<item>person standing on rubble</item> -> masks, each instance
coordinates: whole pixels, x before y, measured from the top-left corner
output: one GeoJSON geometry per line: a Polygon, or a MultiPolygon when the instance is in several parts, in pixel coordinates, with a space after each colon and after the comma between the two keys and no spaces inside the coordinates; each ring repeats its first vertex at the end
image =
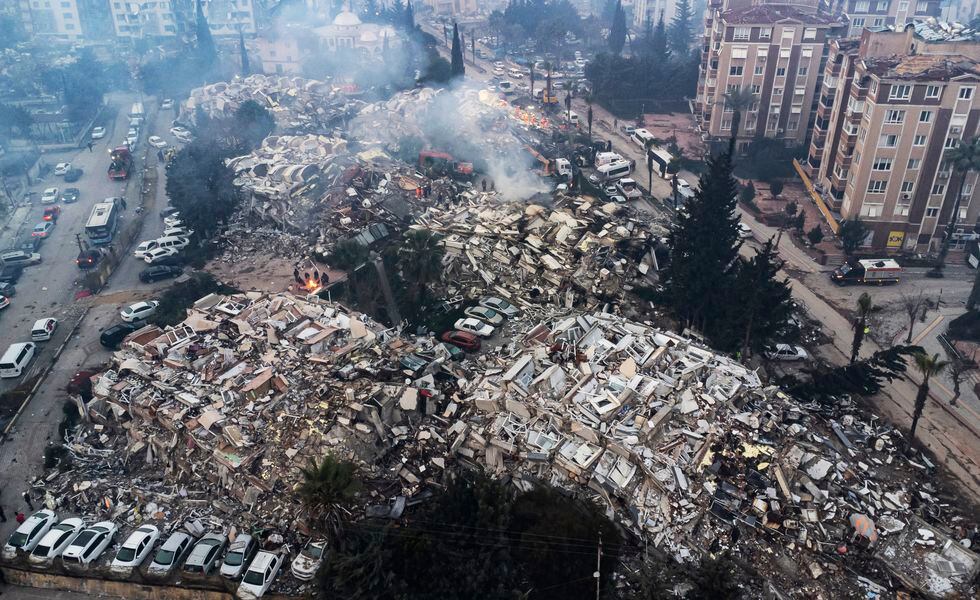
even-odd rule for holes
{"type": "Polygon", "coordinates": [[[485,192],[487,191],[487,183],[485,178],[483,178],[481,184],[482,182],[482,191],[485,192]]]}
{"type": "Polygon", "coordinates": [[[34,504],[33,506],[30,490],[26,490],[22,495],[25,502],[28,506],[30,510],[34,511],[34,504]]]}

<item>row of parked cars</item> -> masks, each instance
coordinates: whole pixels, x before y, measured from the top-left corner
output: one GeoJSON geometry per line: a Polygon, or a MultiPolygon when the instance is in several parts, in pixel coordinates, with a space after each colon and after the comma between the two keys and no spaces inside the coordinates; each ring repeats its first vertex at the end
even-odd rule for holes
{"type": "MultiPolygon", "coordinates": [[[[248,534],[239,534],[231,542],[224,533],[206,533],[198,539],[183,531],[172,532],[163,542],[160,529],[154,524],[144,524],[131,533],[118,548],[109,564],[109,572],[121,576],[127,576],[147,562],[145,572],[148,577],[163,578],[175,573],[179,566],[181,574],[189,576],[208,576],[216,573],[228,579],[240,581],[237,596],[244,599],[260,598],[270,587],[286,557],[284,552],[263,550],[257,538],[248,534]]],[[[101,521],[87,526],[82,518],[72,517],[58,521],[56,513],[49,510],[40,510],[29,517],[10,536],[2,551],[3,559],[10,560],[21,554],[36,568],[50,568],[59,558],[62,565],[71,570],[87,568],[105,554],[119,533],[119,528],[113,521],[101,521]]],[[[319,569],[326,549],[326,541],[310,541],[293,560],[290,569],[293,576],[303,581],[310,581],[319,569]]]]}
{"type": "Polygon", "coordinates": [[[165,229],[161,237],[151,240],[146,240],[139,243],[134,251],[134,256],[151,265],[162,266],[175,266],[181,262],[180,254],[190,243],[190,237],[195,232],[185,226],[178,212],[172,209],[167,209],[163,212],[165,229]]]}

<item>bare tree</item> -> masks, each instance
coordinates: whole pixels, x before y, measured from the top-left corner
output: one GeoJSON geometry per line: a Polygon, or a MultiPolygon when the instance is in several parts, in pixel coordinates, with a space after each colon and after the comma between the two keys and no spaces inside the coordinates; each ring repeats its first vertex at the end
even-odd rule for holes
{"type": "Polygon", "coordinates": [[[961,385],[967,373],[977,369],[977,363],[960,357],[954,357],[949,366],[949,374],[953,384],[953,396],[950,401],[950,406],[956,406],[961,393],[961,385]]]}
{"type": "Polygon", "coordinates": [[[929,305],[929,299],[923,296],[921,289],[916,296],[904,294],[901,297],[902,305],[906,313],[909,320],[909,328],[905,343],[909,345],[912,341],[914,324],[920,316],[920,312],[924,315],[924,309],[929,305]]]}

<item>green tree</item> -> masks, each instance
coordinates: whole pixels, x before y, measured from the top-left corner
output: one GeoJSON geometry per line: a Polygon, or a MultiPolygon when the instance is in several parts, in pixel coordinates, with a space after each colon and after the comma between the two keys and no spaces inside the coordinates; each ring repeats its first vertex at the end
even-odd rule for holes
{"type": "Polygon", "coordinates": [[[651,34],[651,59],[656,63],[665,64],[671,59],[671,52],[669,48],[669,40],[666,26],[664,18],[664,12],[660,11],[657,23],[651,34]]]}
{"type": "Polygon", "coordinates": [[[452,78],[459,78],[464,76],[465,72],[465,68],[460,37],[457,24],[453,24],[453,38],[451,52],[451,74],[452,78]]]}
{"type": "Polygon", "coordinates": [[[624,48],[627,35],[627,29],[625,12],[622,6],[621,0],[617,0],[608,38],[608,46],[611,52],[616,55],[620,55],[624,48]]]}
{"type": "Polygon", "coordinates": [[[784,188],[784,182],[780,179],[774,179],[769,182],[770,188],[770,193],[773,198],[777,198],[782,192],[784,188]]]}
{"type": "Polygon", "coordinates": [[[0,130],[8,137],[13,137],[15,133],[19,133],[22,137],[28,137],[30,133],[30,128],[33,123],[33,118],[29,112],[22,107],[6,104],[0,104],[0,130]]]}
{"type": "Polygon", "coordinates": [[[748,205],[752,205],[756,196],[756,190],[752,181],[750,181],[740,188],[739,197],[740,201],[748,205]]]}
{"type": "Polygon", "coordinates": [[[224,160],[234,155],[227,146],[214,140],[199,137],[181,149],[167,167],[166,192],[173,206],[180,211],[182,220],[197,233],[193,240],[205,239],[216,233],[237,208],[239,200],[237,189],[233,184],[234,172],[224,165],[224,160]]]}
{"type": "Polygon", "coordinates": [[[864,242],[867,236],[868,230],[864,222],[859,219],[855,216],[842,222],[839,229],[838,234],[841,241],[843,250],[846,256],[851,257],[864,242]]]}
{"type": "MultiPolygon", "coordinates": [[[[743,358],[749,356],[752,351],[761,349],[773,342],[784,329],[793,309],[790,286],[788,278],[778,279],[777,275],[783,264],[778,258],[772,238],[749,260],[740,259],[734,290],[734,297],[729,305],[733,308],[737,307],[726,321],[734,326],[741,325],[741,350],[743,358]]],[[[725,346],[733,347],[738,343],[734,339],[725,346]]],[[[737,328],[733,327],[733,332],[738,332],[737,328]]]]}
{"type": "Polygon", "coordinates": [[[807,232],[807,237],[811,244],[815,246],[820,243],[823,239],[824,235],[819,223],[807,232]]]}
{"type": "Polygon", "coordinates": [[[783,388],[796,397],[816,401],[824,405],[831,406],[838,402],[841,397],[847,395],[873,396],[881,391],[885,383],[902,377],[908,368],[908,359],[923,350],[917,346],[894,346],[888,349],[876,352],[870,358],[830,369],[822,364],[807,372],[809,377],[803,381],[791,379],[782,384],[783,388]]]}
{"type": "Polygon", "coordinates": [[[736,143],[741,123],[742,111],[748,109],[755,100],[755,95],[747,88],[737,87],[732,90],[724,93],[724,98],[726,107],[731,109],[733,113],[731,125],[731,131],[729,145],[729,153],[734,157],[735,155],[736,143]]]}
{"type": "Polygon", "coordinates": [[[586,96],[587,110],[586,117],[588,129],[588,137],[591,144],[592,138],[592,130],[594,117],[593,108],[593,97],[591,93],[586,96]]]}
{"type": "Polygon", "coordinates": [[[676,5],[675,16],[671,23],[669,34],[670,49],[676,54],[684,56],[688,54],[693,38],[693,24],[694,14],[690,4],[689,0],[677,0],[676,5]]]}
{"type": "Polygon", "coordinates": [[[906,455],[910,452],[915,441],[916,430],[928,399],[930,389],[929,384],[931,378],[942,373],[950,363],[940,359],[938,354],[929,355],[924,352],[919,352],[914,355],[915,366],[923,379],[918,386],[913,412],[912,422],[905,449],[906,455]]]}
{"type": "Polygon", "coordinates": [[[403,280],[406,284],[412,303],[417,304],[427,296],[428,288],[431,284],[440,281],[443,273],[442,259],[444,254],[444,249],[441,243],[441,237],[436,233],[426,230],[409,230],[404,236],[403,242],[398,249],[398,262],[403,280]]]}
{"type": "Polygon", "coordinates": [[[403,21],[404,27],[407,31],[413,31],[416,26],[415,22],[414,9],[410,0],[406,4],[403,21]]]}
{"type": "Polygon", "coordinates": [[[968,142],[962,141],[955,147],[946,151],[945,161],[960,177],[959,185],[954,201],[953,207],[949,217],[936,263],[933,269],[933,275],[938,275],[942,273],[952,240],[958,218],[965,185],[970,173],[980,170],[980,137],[975,137],[968,142]]]}
{"type": "Polygon", "coordinates": [[[237,109],[232,120],[233,130],[237,138],[245,143],[248,149],[253,149],[259,146],[265,138],[271,134],[275,127],[275,120],[271,113],[264,107],[253,100],[247,100],[237,109]]]}
{"type": "Polygon", "coordinates": [[[300,469],[303,479],[296,492],[315,516],[325,519],[329,523],[336,523],[338,507],[350,502],[355,498],[360,487],[360,482],[357,476],[357,466],[352,462],[338,459],[328,453],[318,462],[311,458],[306,466],[300,469]]]}
{"type": "Polygon", "coordinates": [[[723,314],[722,309],[728,302],[729,290],[734,280],[733,270],[738,254],[739,240],[737,230],[737,219],[734,215],[739,184],[732,175],[732,164],[728,153],[708,158],[706,171],[700,177],[699,188],[694,195],[677,214],[676,223],[670,233],[672,260],[666,276],[667,301],[674,312],[684,323],[710,336],[714,333],[723,314]]]}
{"type": "Polygon", "coordinates": [[[865,336],[868,330],[867,320],[871,313],[875,309],[872,299],[869,294],[865,292],[858,299],[856,317],[852,328],[853,332],[851,354],[849,363],[853,364],[858,357],[865,336]]]}
{"type": "Polygon", "coordinates": [[[201,0],[196,0],[196,41],[197,57],[201,67],[205,72],[210,71],[217,61],[217,50],[210,29],[208,22],[203,12],[201,0]]]}
{"type": "Polygon", "coordinates": [[[12,48],[25,39],[25,33],[23,28],[17,18],[11,15],[0,15],[0,50],[12,48]]]}

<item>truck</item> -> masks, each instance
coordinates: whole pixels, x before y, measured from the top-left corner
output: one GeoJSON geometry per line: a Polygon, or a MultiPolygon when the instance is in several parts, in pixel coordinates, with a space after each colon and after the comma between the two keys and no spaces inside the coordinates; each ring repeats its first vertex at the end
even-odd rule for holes
{"type": "Polygon", "coordinates": [[[864,259],[860,260],[850,260],[833,271],[830,278],[839,285],[872,283],[880,285],[898,283],[903,270],[897,261],[890,259],[864,259]]]}
{"type": "Polygon", "coordinates": [[[474,173],[473,163],[456,161],[452,155],[444,152],[426,150],[419,153],[419,166],[426,171],[432,172],[437,175],[449,175],[454,177],[467,179],[472,177],[474,173]]]}
{"type": "Polygon", "coordinates": [[[615,185],[620,194],[628,200],[636,200],[642,198],[643,194],[636,181],[630,178],[622,178],[615,185]]]}
{"type": "Polygon", "coordinates": [[[107,171],[109,179],[113,181],[125,180],[129,178],[133,163],[133,159],[130,150],[127,146],[120,146],[110,151],[110,164],[107,171]]]}

